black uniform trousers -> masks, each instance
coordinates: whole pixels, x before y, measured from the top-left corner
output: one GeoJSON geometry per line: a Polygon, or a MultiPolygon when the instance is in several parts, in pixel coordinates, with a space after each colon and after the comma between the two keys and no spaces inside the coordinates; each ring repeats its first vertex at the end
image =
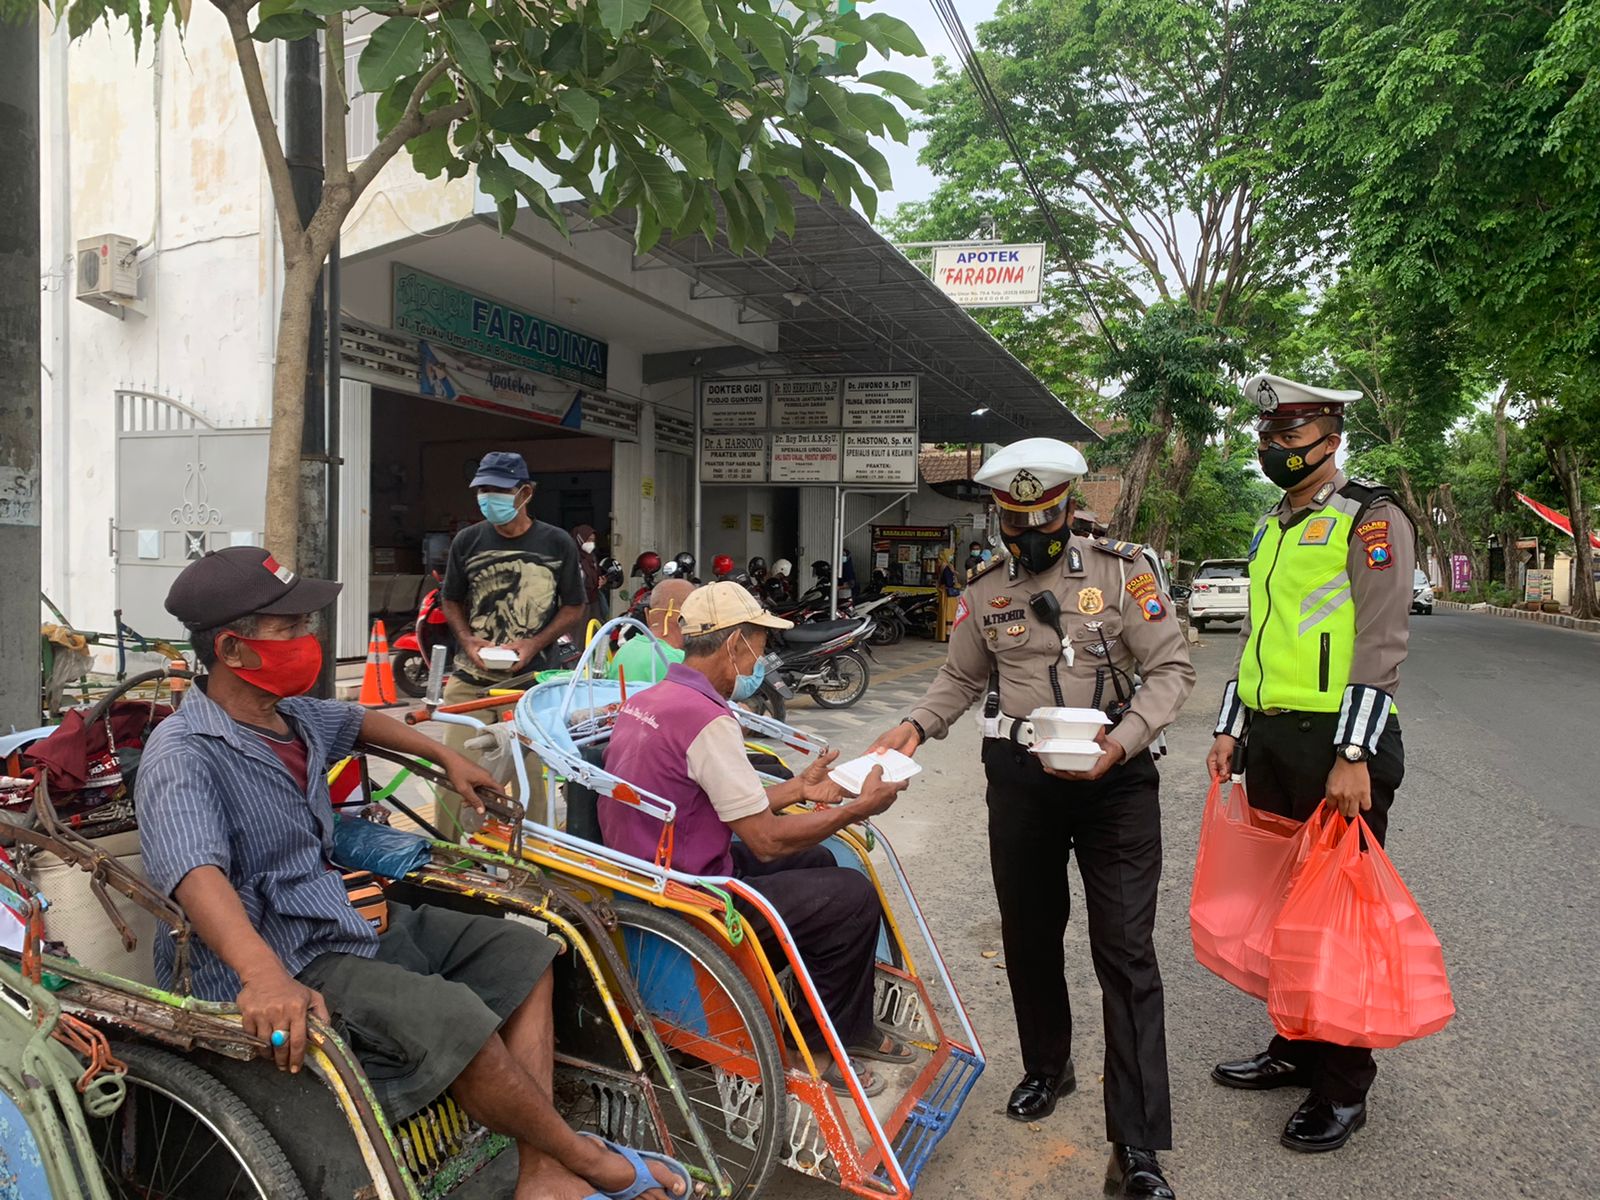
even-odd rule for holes
{"type": "MultiPolygon", "coordinates": [[[[1338,714],[1289,712],[1276,715],[1252,713],[1246,742],[1244,783],[1251,806],[1302,822],[1309,818],[1325,797],[1327,780],[1336,758],[1333,740],[1338,714]]],[[[1274,1037],[1267,1053],[1310,1071],[1310,1091],[1341,1103],[1352,1103],[1364,1099],[1376,1076],[1376,1065],[1370,1049],[1274,1037]]],[[[1380,845],[1385,844],[1389,811],[1404,774],[1404,749],[1398,717],[1391,714],[1368,765],[1373,807],[1362,816],[1380,845]]]]}
{"type": "MultiPolygon", "coordinates": [[[[763,895],[783,919],[816,986],[818,996],[844,1046],[873,1045],[876,950],[883,916],[873,881],[860,871],[840,866],[827,847],[819,846],[764,863],[740,841],[731,845],[735,876],[763,895]]],[[[770,925],[745,902],[735,901],[735,906],[752,926],[771,961],[781,965],[788,956],[770,925]]],[[[809,1004],[796,1008],[796,1020],[809,1044],[821,1046],[820,1032],[809,1004]]]]}
{"type": "Polygon", "coordinates": [[[1106,1047],[1104,1097],[1108,1141],[1159,1150],[1171,1148],[1172,1125],[1164,1018],[1164,991],[1152,939],[1162,858],[1158,771],[1147,750],[1092,782],[1070,782],[1047,775],[1035,756],[1005,740],[988,739],[983,743],[993,880],[1001,914],[1003,943],[1025,1072],[1058,1076],[1070,1061],[1072,1034],[1070,999],[1064,973],[1064,936],[1070,909],[1068,858],[1075,850],[1085,890],[1091,955],[1102,993],[1106,1047]]]}

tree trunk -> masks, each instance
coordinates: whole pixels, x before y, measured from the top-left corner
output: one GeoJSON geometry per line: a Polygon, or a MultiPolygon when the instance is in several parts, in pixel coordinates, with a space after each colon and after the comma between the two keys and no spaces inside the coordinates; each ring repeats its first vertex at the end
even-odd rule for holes
{"type": "Polygon", "coordinates": [[[1469,561],[1472,580],[1483,580],[1487,578],[1486,551],[1476,546],[1463,528],[1459,514],[1455,506],[1450,485],[1442,485],[1437,492],[1439,507],[1444,514],[1448,525],[1452,551],[1465,556],[1469,561]]]}
{"type": "Polygon", "coordinates": [[[295,570],[298,548],[302,439],[305,411],[305,371],[314,296],[318,281],[318,259],[308,254],[287,267],[280,313],[269,440],[269,461],[266,500],[266,545],[280,564],[295,570]]]}
{"type": "Polygon", "coordinates": [[[1593,575],[1594,554],[1589,540],[1591,524],[1583,487],[1583,459],[1568,447],[1557,447],[1551,451],[1551,459],[1566,496],[1575,544],[1574,558],[1575,572],[1571,600],[1573,615],[1585,619],[1594,619],[1600,612],[1596,602],[1596,592],[1593,575]]]}
{"type": "Polygon", "coordinates": [[[1494,412],[1498,480],[1495,499],[1495,510],[1498,515],[1497,530],[1502,548],[1503,585],[1514,593],[1521,592],[1521,581],[1518,559],[1520,555],[1516,548],[1517,526],[1514,516],[1516,502],[1510,485],[1508,469],[1508,433],[1507,410],[1511,390],[1503,386],[1496,401],[1494,412]]]}
{"type": "Polygon", "coordinates": [[[1415,521],[1419,565],[1424,561],[1423,549],[1430,551],[1443,577],[1442,585],[1449,579],[1449,557],[1446,553],[1433,517],[1432,505],[1419,498],[1409,472],[1402,468],[1399,473],[1402,500],[1415,521]]]}
{"type": "Polygon", "coordinates": [[[1172,428],[1172,416],[1163,403],[1154,413],[1155,431],[1139,441],[1123,470],[1121,494],[1107,523],[1111,536],[1130,541],[1149,480],[1172,428]]]}
{"type": "Polygon", "coordinates": [[[1175,446],[1167,468],[1167,477],[1174,500],[1172,506],[1165,506],[1158,512],[1145,540],[1159,552],[1175,548],[1169,545],[1177,522],[1176,517],[1178,509],[1184,504],[1195,474],[1203,447],[1195,443],[1187,436],[1181,436],[1175,446]]]}

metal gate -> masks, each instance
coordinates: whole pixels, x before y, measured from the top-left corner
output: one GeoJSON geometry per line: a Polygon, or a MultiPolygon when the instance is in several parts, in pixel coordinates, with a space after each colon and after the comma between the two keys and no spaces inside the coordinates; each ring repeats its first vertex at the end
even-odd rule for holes
{"type": "Polygon", "coordinates": [[[240,544],[260,545],[263,537],[269,430],[265,428],[216,428],[194,408],[153,393],[120,389],[115,396],[117,425],[116,498],[111,551],[116,561],[117,597],[124,623],[145,636],[182,637],[183,629],[164,609],[164,600],[174,578],[189,562],[209,551],[240,544]]]}

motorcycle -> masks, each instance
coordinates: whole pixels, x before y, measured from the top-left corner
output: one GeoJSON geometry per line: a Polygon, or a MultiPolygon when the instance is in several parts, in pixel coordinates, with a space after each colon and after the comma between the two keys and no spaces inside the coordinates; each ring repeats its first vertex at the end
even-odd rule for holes
{"type": "Polygon", "coordinates": [[[920,637],[933,638],[937,636],[938,614],[938,594],[902,594],[897,596],[899,610],[906,631],[920,637]]]}
{"type": "Polygon", "coordinates": [[[848,708],[858,702],[865,693],[870,681],[870,670],[865,651],[875,623],[869,618],[852,620],[811,622],[773,635],[777,677],[790,692],[809,694],[820,707],[838,709],[848,708]]]}
{"type": "Polygon", "coordinates": [[[849,614],[856,618],[868,617],[875,623],[869,642],[875,646],[887,646],[896,644],[902,640],[906,631],[906,621],[894,594],[886,593],[862,598],[851,607],[849,614]]]}
{"type": "Polygon", "coordinates": [[[445,645],[447,662],[453,660],[457,646],[443,611],[441,598],[442,574],[438,571],[433,571],[435,586],[427,592],[421,603],[415,623],[400,633],[391,644],[391,664],[397,689],[409,697],[420,700],[426,693],[431,653],[433,645],[445,645]]]}

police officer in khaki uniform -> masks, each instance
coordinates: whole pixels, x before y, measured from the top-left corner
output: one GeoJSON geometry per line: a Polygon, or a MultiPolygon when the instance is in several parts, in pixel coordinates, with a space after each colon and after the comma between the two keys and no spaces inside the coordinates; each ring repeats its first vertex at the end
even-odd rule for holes
{"type": "MultiPolygon", "coordinates": [[[[1208,766],[1213,778],[1224,779],[1242,763],[1250,805],[1304,822],[1324,800],[1350,818],[1361,812],[1378,843],[1384,843],[1389,810],[1404,773],[1404,750],[1393,700],[1406,654],[1416,541],[1411,521],[1387,488],[1348,480],[1336,464],[1346,405],[1362,393],[1318,388],[1264,373],[1247,380],[1243,392],[1258,408],[1259,457],[1264,473],[1286,493],[1259,522],[1250,546],[1250,601],[1233,678],[1226,686],[1208,766]]],[[[1211,1077],[1224,1086],[1255,1091],[1294,1086],[1309,1093],[1283,1129],[1281,1144],[1306,1153],[1340,1149],[1366,1120],[1366,1096],[1377,1074],[1371,1050],[1278,1038],[1253,1058],[1217,1064],[1211,1077]]]]}
{"type": "Polygon", "coordinates": [[[1067,860],[1075,849],[1085,889],[1091,952],[1104,997],[1106,1134],[1114,1146],[1106,1186],[1121,1197],[1172,1198],[1155,1152],[1172,1146],[1162,984],[1152,937],[1162,859],[1158,775],[1149,747],[1182,706],[1196,679],[1177,618],[1137,544],[1070,534],[1071,484],[1088,470],[1080,452],[1055,439],[1033,438],[1009,446],[990,459],[974,478],[994,490],[1006,552],[971,572],[952,627],[947,661],[921,704],[876,744],[910,753],[929,738],[943,738],[961,713],[980,700],[992,868],[1025,1073],[1006,1110],[1019,1122],[1041,1119],[1075,1086],[1063,945],[1070,900],[1067,860]],[[1104,753],[1089,772],[1050,771],[1028,750],[1034,739],[1028,715],[1038,707],[1095,708],[1113,718],[1098,738],[1104,753]]]}

